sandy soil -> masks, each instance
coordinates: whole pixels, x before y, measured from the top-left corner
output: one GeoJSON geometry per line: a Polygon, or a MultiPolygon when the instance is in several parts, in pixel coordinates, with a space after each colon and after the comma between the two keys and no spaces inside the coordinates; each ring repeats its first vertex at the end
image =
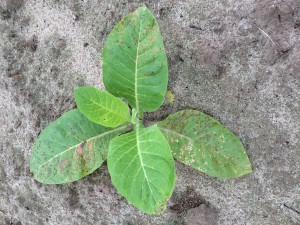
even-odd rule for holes
{"type": "Polygon", "coordinates": [[[252,225],[300,225],[300,70],[300,0],[214,0],[166,0],[148,1],[128,0],[66,1],[54,0],[44,1],[0,0],[0,7],[0,212],[0,224],[7,225],[47,224],[52,225],[129,224],[252,225]],[[43,185],[33,180],[29,170],[29,158],[32,144],[40,131],[66,111],[75,107],[73,96],[74,87],[88,85],[103,88],[101,70],[101,50],[110,31],[121,18],[144,3],[153,11],[159,23],[164,40],[169,62],[169,90],[175,94],[175,104],[166,103],[159,111],[145,116],[150,120],[159,120],[180,109],[191,108],[203,111],[218,119],[238,136],[245,146],[253,166],[253,173],[242,178],[226,180],[213,178],[178,163],[176,167],[177,179],[175,191],[169,203],[168,209],[160,216],[145,215],[127,203],[113,188],[105,165],[81,181],[65,185],[43,185]]]}

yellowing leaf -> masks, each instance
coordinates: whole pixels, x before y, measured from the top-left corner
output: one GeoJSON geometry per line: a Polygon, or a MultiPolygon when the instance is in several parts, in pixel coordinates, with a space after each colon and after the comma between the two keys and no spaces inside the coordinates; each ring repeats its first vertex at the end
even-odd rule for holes
{"type": "Polygon", "coordinates": [[[173,104],[175,99],[175,95],[170,91],[167,91],[166,94],[166,99],[168,103],[173,104]]]}

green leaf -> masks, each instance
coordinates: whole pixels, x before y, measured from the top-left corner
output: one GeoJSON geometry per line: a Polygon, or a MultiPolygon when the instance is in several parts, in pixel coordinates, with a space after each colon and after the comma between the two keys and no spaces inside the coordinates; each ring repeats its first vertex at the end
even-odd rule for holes
{"type": "Polygon", "coordinates": [[[127,131],[130,129],[130,125],[128,125],[113,129],[104,127],[94,123],[89,120],[78,110],[71,110],[52,123],[45,129],[41,133],[33,145],[30,162],[30,171],[34,174],[34,178],[42,183],[55,184],[66,183],[78,180],[83,177],[91,173],[99,167],[106,158],[107,153],[110,140],[118,135],[127,131]]]}
{"type": "Polygon", "coordinates": [[[164,100],[164,96],[166,92],[168,79],[168,71],[167,60],[161,35],[159,31],[158,24],[150,10],[145,7],[140,7],[135,11],[122,19],[111,32],[106,42],[102,55],[103,80],[106,88],[109,92],[116,96],[126,98],[131,106],[136,109],[139,116],[143,111],[152,112],[158,109],[162,104],[164,100]]]}
{"type": "Polygon", "coordinates": [[[166,202],[170,197],[174,189],[175,177],[174,161],[170,149],[169,145],[165,138],[156,125],[147,128],[143,128],[137,125],[135,130],[131,132],[112,139],[109,146],[109,151],[107,160],[108,166],[112,181],[118,192],[126,198],[134,206],[147,213],[156,214],[161,212],[166,206],[166,202]]]}
{"type": "Polygon", "coordinates": [[[131,116],[130,115],[128,106],[120,99],[115,97],[109,93],[105,92],[93,87],[81,87],[75,89],[75,97],[76,103],[80,111],[89,119],[94,122],[107,127],[116,127],[120,125],[130,121],[131,116]]]}
{"type": "Polygon", "coordinates": [[[215,119],[201,112],[194,110],[183,110],[169,116],[164,121],[157,123],[161,131],[162,131],[169,142],[174,157],[181,162],[208,174],[215,177],[224,178],[229,178],[238,177],[252,172],[251,165],[244,148],[242,144],[234,134],[215,119]]]}

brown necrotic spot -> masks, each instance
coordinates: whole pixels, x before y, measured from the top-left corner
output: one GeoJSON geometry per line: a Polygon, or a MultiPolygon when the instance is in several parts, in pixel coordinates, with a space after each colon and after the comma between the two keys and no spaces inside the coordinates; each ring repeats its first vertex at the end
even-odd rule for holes
{"type": "Polygon", "coordinates": [[[85,139],[84,142],[79,145],[76,149],[77,154],[80,156],[82,156],[83,152],[83,147],[84,147],[86,143],[85,139]]]}
{"type": "Polygon", "coordinates": [[[93,142],[91,141],[89,145],[88,150],[92,150],[93,146],[93,142]]]}
{"type": "Polygon", "coordinates": [[[76,149],[77,154],[80,156],[82,155],[83,151],[82,152],[82,147],[80,144],[76,149]]]}

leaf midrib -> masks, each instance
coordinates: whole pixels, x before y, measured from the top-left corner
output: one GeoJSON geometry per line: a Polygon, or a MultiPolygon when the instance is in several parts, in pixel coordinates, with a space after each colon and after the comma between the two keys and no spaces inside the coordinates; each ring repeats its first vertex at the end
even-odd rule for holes
{"type": "Polygon", "coordinates": [[[135,69],[135,83],[134,81],[135,87],[135,95],[136,109],[138,113],[139,116],[140,114],[139,110],[138,93],[138,89],[137,91],[138,83],[138,62],[139,54],[138,56],[139,50],[140,39],[141,29],[141,19],[140,17],[139,24],[138,38],[136,54],[135,69]]]}
{"type": "Polygon", "coordinates": [[[147,183],[147,185],[155,202],[157,202],[152,191],[152,189],[149,184],[150,183],[152,183],[148,178],[147,174],[144,167],[146,167],[143,163],[142,157],[141,156],[142,154],[140,150],[140,146],[139,133],[140,132],[139,129],[139,123],[136,127],[136,139],[137,143],[136,144],[137,150],[141,164],[142,169],[147,183]]]}
{"type": "MultiPolygon", "coordinates": [[[[42,166],[45,165],[50,162],[54,159],[61,156],[63,154],[71,150],[75,150],[73,149],[81,145],[82,143],[81,141],[80,143],[68,148],[68,149],[65,150],[51,158],[43,163],[44,164],[39,165],[39,166],[36,171],[39,171],[42,166]]],[[[130,124],[126,124],[128,125],[125,125],[121,127],[105,132],[90,138],[85,141],[88,142],[97,138],[98,138],[108,135],[112,133],[126,128],[132,125],[130,124]]]]}
{"type": "Polygon", "coordinates": [[[158,128],[161,129],[170,133],[172,133],[182,137],[189,140],[191,142],[192,142],[193,145],[193,140],[189,137],[179,133],[175,131],[171,130],[161,127],[158,128]]]}

